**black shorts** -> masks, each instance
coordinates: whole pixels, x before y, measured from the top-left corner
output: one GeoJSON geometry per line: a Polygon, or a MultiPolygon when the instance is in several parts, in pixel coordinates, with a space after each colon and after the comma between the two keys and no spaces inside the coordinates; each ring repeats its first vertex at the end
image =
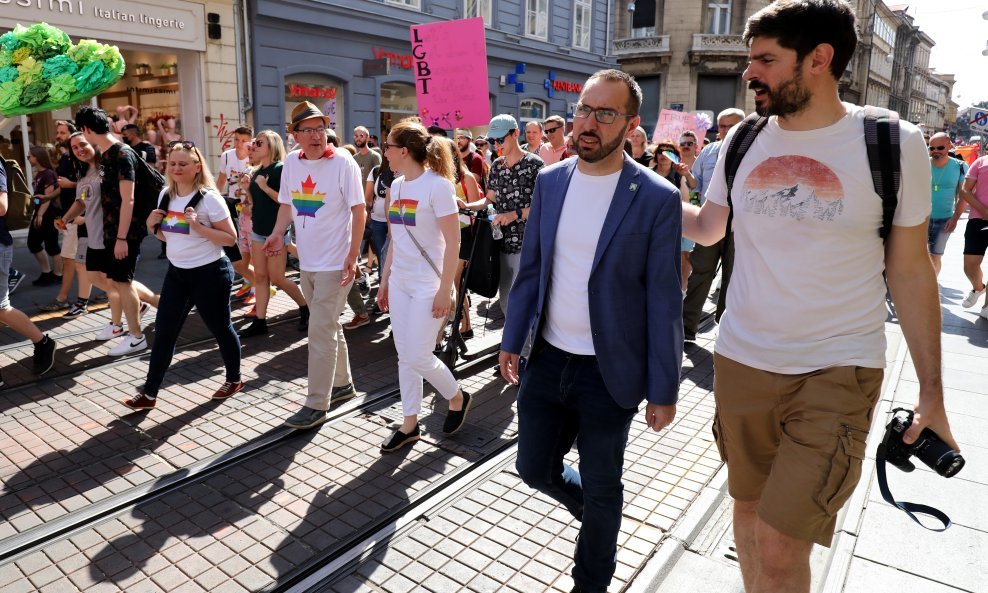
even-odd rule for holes
{"type": "Polygon", "coordinates": [[[111,281],[128,283],[133,280],[136,267],[137,258],[140,252],[141,241],[127,241],[128,247],[128,255],[122,259],[117,259],[114,255],[112,249],[93,249],[87,248],[86,261],[86,271],[103,272],[111,281]]]}
{"type": "Polygon", "coordinates": [[[461,227],[460,232],[459,259],[465,261],[470,259],[471,252],[473,241],[473,226],[468,226],[466,227],[461,227]]]}
{"type": "Polygon", "coordinates": [[[968,220],[964,236],[965,241],[964,250],[964,255],[984,256],[988,250],[988,220],[977,218],[968,220]]]}

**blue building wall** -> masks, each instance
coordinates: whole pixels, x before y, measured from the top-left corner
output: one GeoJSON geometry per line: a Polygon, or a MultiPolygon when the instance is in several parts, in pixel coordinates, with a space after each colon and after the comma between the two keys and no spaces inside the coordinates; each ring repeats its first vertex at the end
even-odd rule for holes
{"type": "MultiPolygon", "coordinates": [[[[393,64],[388,75],[363,76],[363,64],[383,51],[399,55],[410,55],[409,26],[464,17],[464,0],[421,0],[421,11],[372,0],[250,0],[251,36],[255,127],[284,132],[286,107],[305,99],[286,97],[286,85],[299,76],[317,74],[329,77],[337,85],[343,104],[338,134],[346,142],[354,125],[365,125],[374,134],[380,134],[381,85],[392,81],[414,83],[413,70],[393,64]]],[[[593,71],[616,66],[614,58],[606,58],[607,0],[594,0],[590,51],[572,48],[573,0],[550,0],[547,41],[524,36],[524,0],[493,0],[493,16],[486,33],[488,60],[488,89],[492,99],[493,114],[506,112],[520,118],[519,105],[525,99],[536,99],[548,103],[548,114],[567,116],[568,106],[577,101],[578,93],[557,91],[551,99],[542,84],[553,70],[556,79],[582,84],[593,71]],[[525,64],[525,73],[518,76],[525,89],[518,93],[513,84],[501,85],[501,77],[515,73],[519,64],[525,64]]]]}

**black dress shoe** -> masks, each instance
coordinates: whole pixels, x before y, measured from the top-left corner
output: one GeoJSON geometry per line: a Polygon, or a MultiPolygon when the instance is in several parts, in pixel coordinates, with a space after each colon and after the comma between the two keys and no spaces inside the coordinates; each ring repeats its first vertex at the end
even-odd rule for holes
{"type": "Polygon", "coordinates": [[[472,400],[471,396],[466,392],[461,389],[463,400],[463,404],[461,410],[457,411],[449,411],[444,421],[443,430],[445,434],[449,435],[454,433],[460,429],[463,425],[472,400]]]}
{"type": "Polygon", "coordinates": [[[381,452],[392,452],[397,450],[404,446],[412,443],[420,439],[421,433],[419,426],[417,424],[412,433],[408,434],[401,432],[400,429],[396,429],[389,439],[384,442],[381,447],[381,452]]]}
{"type": "Polygon", "coordinates": [[[265,336],[270,333],[265,319],[255,318],[249,326],[248,326],[239,333],[239,337],[244,338],[258,336],[265,336]]]}

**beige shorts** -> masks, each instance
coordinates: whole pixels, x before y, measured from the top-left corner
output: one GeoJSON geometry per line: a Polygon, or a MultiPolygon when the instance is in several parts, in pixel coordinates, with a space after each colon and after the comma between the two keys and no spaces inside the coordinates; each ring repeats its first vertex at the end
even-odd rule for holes
{"type": "Polygon", "coordinates": [[[62,249],[61,247],[60,257],[65,259],[74,260],[76,256],[78,245],[78,228],[76,224],[68,223],[70,224],[66,224],[66,230],[63,234],[62,249]]]}
{"type": "Polygon", "coordinates": [[[790,375],[768,372],[749,367],[715,353],[714,359],[716,408],[713,431],[722,459],[727,463],[729,494],[738,501],[758,501],[756,512],[761,519],[782,533],[826,546],[831,544],[838,511],[848,500],[860,478],[868,432],[881,389],[883,369],[846,366],[828,368],[804,374],[790,375]]]}

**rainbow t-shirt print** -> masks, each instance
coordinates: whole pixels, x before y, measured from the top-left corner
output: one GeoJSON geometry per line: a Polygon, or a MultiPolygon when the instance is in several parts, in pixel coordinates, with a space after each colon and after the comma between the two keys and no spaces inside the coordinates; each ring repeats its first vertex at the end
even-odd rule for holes
{"type": "MultiPolygon", "coordinates": [[[[315,218],[317,211],[325,205],[324,200],[326,192],[315,192],[316,183],[312,181],[310,174],[301,185],[301,191],[292,191],[291,196],[292,202],[296,209],[298,216],[315,218]]],[[[303,217],[303,228],[306,223],[303,217]]]]}
{"type": "Polygon", "coordinates": [[[407,226],[416,226],[416,213],[418,201],[410,199],[399,199],[393,201],[390,206],[388,213],[388,219],[391,224],[403,224],[407,226]]]}
{"type": "Polygon", "coordinates": [[[190,225],[184,212],[168,211],[161,221],[160,228],[161,232],[168,232],[187,235],[190,234],[190,225]]]}

